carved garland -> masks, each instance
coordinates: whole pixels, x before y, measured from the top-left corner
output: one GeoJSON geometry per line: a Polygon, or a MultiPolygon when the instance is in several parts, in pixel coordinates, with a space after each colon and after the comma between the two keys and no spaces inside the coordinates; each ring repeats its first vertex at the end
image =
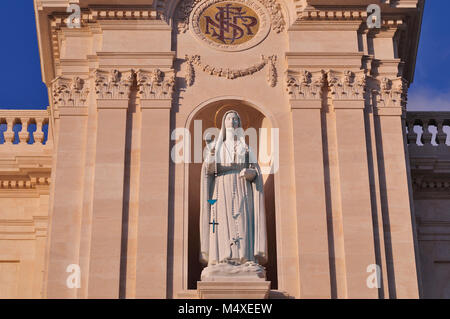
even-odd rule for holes
{"type": "Polygon", "coordinates": [[[276,33],[281,33],[284,29],[286,24],[283,17],[281,5],[275,0],[259,0],[269,11],[271,16],[272,28],[276,33]]]}
{"type": "Polygon", "coordinates": [[[176,15],[177,23],[177,25],[179,33],[185,33],[189,28],[189,17],[192,10],[201,0],[183,0],[185,1],[180,1],[176,15]]]}
{"type": "Polygon", "coordinates": [[[215,67],[207,64],[203,64],[199,55],[190,56],[186,55],[185,59],[186,63],[185,70],[185,76],[187,85],[189,86],[193,85],[194,81],[195,75],[194,65],[198,66],[202,71],[210,75],[220,77],[224,77],[228,79],[234,79],[251,75],[261,70],[269,63],[267,78],[268,85],[275,88],[277,81],[277,75],[276,66],[277,56],[273,55],[266,58],[263,54],[261,57],[262,61],[250,67],[245,68],[241,69],[234,69],[215,67]]]}

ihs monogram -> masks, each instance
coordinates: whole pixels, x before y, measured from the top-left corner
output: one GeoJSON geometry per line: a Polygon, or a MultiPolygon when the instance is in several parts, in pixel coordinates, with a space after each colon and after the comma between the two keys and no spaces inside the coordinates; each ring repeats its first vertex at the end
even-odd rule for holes
{"type": "Polygon", "coordinates": [[[199,22],[205,35],[218,42],[231,45],[241,43],[249,39],[256,34],[259,28],[259,21],[254,11],[244,5],[238,4],[226,3],[223,5],[215,5],[206,10],[203,16],[201,17],[204,21],[199,22]]]}

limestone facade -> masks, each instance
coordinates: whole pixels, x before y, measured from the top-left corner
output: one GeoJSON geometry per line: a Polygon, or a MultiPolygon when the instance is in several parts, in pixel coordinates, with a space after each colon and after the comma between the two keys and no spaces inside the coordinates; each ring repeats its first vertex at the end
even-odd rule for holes
{"type": "MultiPolygon", "coordinates": [[[[201,32],[202,25],[192,20],[201,15],[202,5],[214,5],[217,0],[194,0],[76,1],[81,9],[80,28],[67,27],[69,1],[34,0],[43,77],[50,93],[49,111],[0,111],[0,121],[6,124],[1,152],[0,274],[1,297],[58,298],[197,298],[208,294],[197,289],[201,266],[198,261],[199,161],[176,163],[170,157],[176,139],[171,135],[176,128],[186,129],[193,137],[201,119],[201,132],[214,125],[216,116],[231,106],[242,114],[247,127],[278,129],[278,171],[264,175],[269,246],[268,279],[272,284],[268,298],[392,298],[449,297],[448,278],[450,260],[448,255],[449,147],[446,143],[450,113],[406,113],[407,90],[413,80],[423,5],[421,0],[382,1],[378,0],[236,0],[231,2],[251,7],[258,19],[259,32],[244,44],[233,47],[206,41],[201,32]],[[382,10],[381,29],[367,29],[368,4],[379,4],[382,10]],[[80,288],[69,288],[67,266],[80,266],[80,288]],[[380,266],[379,288],[370,288],[367,281],[371,264],[380,266]],[[424,126],[423,147],[414,144],[414,125],[424,126]],[[428,126],[437,126],[437,146],[431,145],[428,126]],[[32,143],[23,123],[36,127],[32,143]]],[[[216,295],[237,294],[214,290],[216,295]]]]}

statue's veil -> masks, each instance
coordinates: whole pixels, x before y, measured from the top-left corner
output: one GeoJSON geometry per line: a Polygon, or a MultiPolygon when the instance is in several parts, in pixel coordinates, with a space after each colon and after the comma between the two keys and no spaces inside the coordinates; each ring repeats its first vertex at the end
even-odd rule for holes
{"type": "Polygon", "coordinates": [[[245,162],[245,153],[248,149],[245,142],[245,137],[241,119],[237,111],[233,110],[229,110],[223,115],[221,124],[221,128],[218,136],[215,140],[214,146],[215,150],[215,157],[216,163],[224,163],[224,154],[222,154],[223,147],[222,146],[224,142],[226,137],[226,133],[225,120],[228,114],[235,113],[239,120],[239,127],[233,131],[236,136],[237,140],[241,143],[239,143],[240,147],[237,152],[238,156],[238,162],[245,162]]]}

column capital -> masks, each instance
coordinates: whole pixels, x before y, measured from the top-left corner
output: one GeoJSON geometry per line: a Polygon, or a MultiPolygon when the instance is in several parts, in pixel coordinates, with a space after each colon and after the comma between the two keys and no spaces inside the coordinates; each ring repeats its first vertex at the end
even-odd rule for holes
{"type": "Polygon", "coordinates": [[[141,100],[167,100],[171,102],[175,87],[175,74],[174,70],[163,71],[157,68],[150,70],[142,70],[142,69],[137,72],[137,82],[139,90],[138,92],[141,100]]]}
{"type": "MultiPolygon", "coordinates": [[[[316,101],[321,102],[322,96],[322,92],[325,81],[325,74],[323,70],[318,71],[298,70],[300,71],[288,70],[286,76],[286,90],[291,101],[293,100],[302,101],[316,101]]],[[[294,103],[290,102],[293,108],[304,108],[302,107],[294,107],[294,104],[298,106],[304,103],[294,103]]]]}
{"type": "Polygon", "coordinates": [[[383,116],[402,116],[404,112],[406,105],[407,100],[408,82],[403,78],[399,77],[393,78],[383,77],[377,80],[373,93],[376,95],[376,106],[374,110],[376,115],[383,116]]]}
{"type": "Polygon", "coordinates": [[[52,93],[55,110],[58,110],[60,115],[75,115],[78,113],[84,113],[83,109],[87,108],[87,104],[89,92],[89,88],[85,79],[77,76],[71,77],[63,76],[59,76],[52,81],[52,93]]]}
{"type": "Polygon", "coordinates": [[[97,98],[97,100],[124,100],[128,101],[131,88],[134,82],[136,76],[134,70],[120,71],[116,69],[110,70],[105,70],[97,69],[94,71],[95,83],[95,87],[97,98]]]}
{"type": "Polygon", "coordinates": [[[330,90],[331,94],[331,99],[334,101],[364,101],[367,85],[367,81],[368,77],[365,71],[354,72],[350,70],[328,70],[326,73],[328,82],[328,86],[330,90]]]}

